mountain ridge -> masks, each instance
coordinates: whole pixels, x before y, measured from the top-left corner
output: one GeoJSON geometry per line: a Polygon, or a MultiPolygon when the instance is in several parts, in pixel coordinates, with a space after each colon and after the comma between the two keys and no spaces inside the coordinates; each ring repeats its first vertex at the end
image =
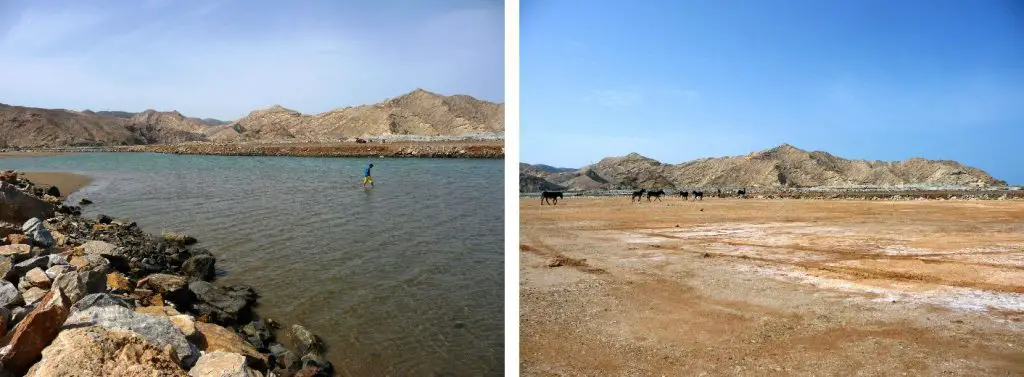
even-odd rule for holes
{"type": "Polygon", "coordinates": [[[504,104],[490,102],[463,95],[444,96],[418,88],[411,92],[372,104],[341,107],[314,115],[308,115],[277,105],[251,111],[248,115],[230,122],[209,118],[188,117],[175,110],[163,111],[148,109],[140,112],[45,109],[0,104],[0,148],[13,147],[23,148],[152,144],[169,144],[193,141],[239,142],[254,141],[295,141],[322,142],[348,138],[399,135],[430,136],[458,136],[504,132],[504,104]]]}
{"type": "Polygon", "coordinates": [[[1006,182],[994,178],[984,171],[952,160],[931,160],[919,157],[913,157],[898,161],[863,160],[847,159],[822,151],[808,151],[785,143],[778,146],[737,156],[701,158],[676,164],[666,164],[634,152],[623,156],[606,157],[596,163],[568,172],[549,172],[528,164],[520,170],[527,175],[520,180],[527,179],[530,187],[539,187],[547,184],[572,190],[658,188],[680,189],[711,187],[794,188],[855,185],[888,186],[907,184],[924,184],[974,186],[1005,186],[1006,182]]]}

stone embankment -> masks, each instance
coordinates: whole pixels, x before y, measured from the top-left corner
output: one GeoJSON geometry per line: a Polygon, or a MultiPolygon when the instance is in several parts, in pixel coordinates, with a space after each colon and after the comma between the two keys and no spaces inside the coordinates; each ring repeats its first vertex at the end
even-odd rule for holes
{"type": "Polygon", "coordinates": [[[499,159],[504,158],[504,144],[500,141],[481,141],[477,142],[434,142],[358,143],[351,142],[341,143],[191,143],[168,145],[145,145],[106,147],[104,151],[119,152],[139,152],[208,155],[251,156],[339,157],[398,157],[421,158],[466,158],[499,159]]]}
{"type": "Polygon", "coordinates": [[[197,246],[194,238],[175,235],[150,235],[133,223],[101,214],[94,219],[81,217],[81,207],[60,203],[56,188],[44,190],[13,172],[0,173],[0,355],[0,376],[126,375],[130,376],[332,376],[334,367],[322,356],[325,348],[319,338],[297,323],[287,328],[269,318],[262,318],[254,311],[259,296],[251,287],[214,285],[217,260],[209,251],[197,246]],[[287,333],[293,346],[289,348],[278,342],[278,332],[287,333]]]}

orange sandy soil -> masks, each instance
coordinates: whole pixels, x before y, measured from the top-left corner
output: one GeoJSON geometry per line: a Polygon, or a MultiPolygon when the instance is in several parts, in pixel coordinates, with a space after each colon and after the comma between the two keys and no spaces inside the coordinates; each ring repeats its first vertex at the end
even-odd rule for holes
{"type": "Polygon", "coordinates": [[[399,157],[477,158],[504,158],[504,140],[493,141],[438,141],[416,142],[359,143],[350,142],[320,143],[191,143],[172,145],[155,145],[116,147],[107,147],[109,151],[221,155],[275,156],[328,157],[367,157],[374,156],[399,157]]]}
{"type": "Polygon", "coordinates": [[[631,204],[628,197],[608,198],[569,198],[555,206],[541,205],[538,198],[521,198],[520,263],[520,373],[530,376],[837,375],[932,376],[1024,375],[1024,201],[844,201],[705,199],[702,203],[672,198],[660,202],[631,204]]]}

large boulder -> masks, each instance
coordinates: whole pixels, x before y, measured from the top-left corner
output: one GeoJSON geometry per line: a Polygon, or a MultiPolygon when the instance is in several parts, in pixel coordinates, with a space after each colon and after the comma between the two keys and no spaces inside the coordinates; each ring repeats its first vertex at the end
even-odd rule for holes
{"type": "Polygon", "coordinates": [[[124,254],[123,249],[113,244],[104,241],[92,240],[85,243],[81,246],[84,254],[87,255],[98,255],[107,258],[121,258],[124,254]]]}
{"type": "Polygon", "coordinates": [[[11,259],[15,262],[21,261],[26,259],[31,256],[31,246],[26,244],[14,244],[10,245],[6,245],[0,246],[0,256],[5,256],[11,259]]]}
{"type": "Polygon", "coordinates": [[[49,289],[52,283],[52,279],[48,277],[42,268],[37,267],[32,269],[27,272],[24,278],[27,283],[31,286],[45,289],[49,289]]]}
{"type": "Polygon", "coordinates": [[[55,211],[55,206],[40,199],[32,196],[21,191],[15,186],[6,182],[0,182],[0,216],[0,222],[4,222],[12,224],[22,224],[32,218],[48,218],[52,217],[55,211]]]}
{"type": "Polygon", "coordinates": [[[189,283],[188,288],[195,296],[197,301],[193,307],[200,315],[209,317],[211,321],[223,324],[231,324],[247,322],[251,315],[251,307],[255,302],[257,298],[255,291],[248,287],[243,286],[231,287],[218,287],[206,281],[197,280],[189,283]]]}
{"type": "Polygon", "coordinates": [[[172,349],[152,343],[132,331],[114,330],[96,326],[90,326],[65,330],[47,347],[42,352],[42,359],[32,367],[25,376],[32,377],[82,376],[108,376],[113,375],[129,377],[182,377],[187,376],[186,372],[180,365],[172,349]]]}
{"type": "Polygon", "coordinates": [[[54,246],[56,242],[48,230],[44,227],[41,219],[35,216],[24,223],[22,229],[25,235],[31,238],[33,245],[44,247],[50,247],[54,246]]]}
{"type": "Polygon", "coordinates": [[[110,263],[106,258],[98,255],[86,255],[80,256],[72,257],[69,263],[74,266],[79,270],[93,270],[105,273],[111,270],[110,263]]]}
{"type": "Polygon", "coordinates": [[[216,258],[211,255],[204,254],[200,254],[187,259],[182,265],[182,272],[187,276],[207,281],[212,280],[215,276],[215,268],[216,258]]]}
{"type": "Polygon", "coordinates": [[[59,290],[51,290],[28,315],[17,324],[13,330],[0,341],[0,364],[8,371],[19,375],[25,373],[31,365],[35,363],[44,348],[51,343],[61,330],[62,323],[67,319],[70,308],[70,303],[65,295],[59,290]]]}
{"type": "Polygon", "coordinates": [[[291,334],[298,351],[300,355],[305,355],[309,353],[322,353],[324,350],[324,346],[320,338],[304,327],[298,324],[296,324],[291,327],[291,334]]]}
{"type": "Polygon", "coordinates": [[[233,331],[218,325],[214,324],[199,322],[194,323],[198,336],[197,345],[199,349],[205,352],[221,351],[235,353],[245,356],[249,361],[249,365],[260,368],[266,368],[268,360],[267,357],[252,346],[244,341],[238,334],[233,331]]]}
{"type": "Polygon", "coordinates": [[[134,309],[134,302],[104,292],[102,293],[95,293],[87,295],[72,305],[71,313],[73,313],[86,310],[95,307],[118,306],[124,307],[130,309],[134,309]]]}
{"type": "Polygon", "coordinates": [[[14,265],[9,273],[19,277],[25,276],[30,270],[37,268],[48,268],[50,259],[48,255],[38,256],[27,259],[14,265]]]}
{"type": "Polygon", "coordinates": [[[175,327],[167,317],[161,317],[138,313],[125,307],[116,305],[108,306],[95,306],[73,313],[67,320],[64,328],[72,328],[84,325],[95,325],[109,329],[131,331],[137,333],[148,341],[160,347],[171,346],[174,350],[183,367],[188,368],[192,366],[198,358],[199,350],[186,339],[184,334],[175,327]]]}
{"type": "Polygon", "coordinates": [[[31,287],[23,292],[22,296],[25,302],[25,305],[33,305],[40,301],[49,291],[36,287],[31,287]]]}
{"type": "Polygon", "coordinates": [[[62,274],[55,279],[52,285],[54,288],[58,288],[64,291],[72,302],[77,302],[87,295],[93,293],[99,293],[104,291],[106,287],[106,279],[104,274],[98,271],[87,270],[83,271],[69,271],[62,274]]]}
{"type": "Polygon", "coordinates": [[[263,374],[248,367],[244,356],[234,353],[219,351],[214,351],[203,355],[189,372],[189,376],[196,377],[216,376],[221,377],[263,377],[263,374]]]}

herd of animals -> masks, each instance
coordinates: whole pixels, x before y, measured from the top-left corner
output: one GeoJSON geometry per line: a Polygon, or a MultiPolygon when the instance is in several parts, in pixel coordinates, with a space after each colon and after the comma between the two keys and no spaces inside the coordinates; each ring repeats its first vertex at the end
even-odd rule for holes
{"type": "MultiPolygon", "coordinates": [[[[661,202],[661,197],[667,195],[663,189],[651,190],[641,189],[632,193],[631,202],[640,202],[646,194],[649,203],[653,198],[661,202]]],[[[557,205],[558,200],[563,198],[563,193],[554,191],[545,191],[541,193],[541,204],[557,205]]],[[[677,194],[684,200],[688,200],[692,195],[693,201],[703,200],[705,194],[704,191],[681,191],[677,194]]],[[[747,193],[745,188],[736,191],[736,196],[742,198],[746,198],[747,193]]],[[[716,197],[723,197],[722,189],[718,189],[716,193],[716,197]]]]}

